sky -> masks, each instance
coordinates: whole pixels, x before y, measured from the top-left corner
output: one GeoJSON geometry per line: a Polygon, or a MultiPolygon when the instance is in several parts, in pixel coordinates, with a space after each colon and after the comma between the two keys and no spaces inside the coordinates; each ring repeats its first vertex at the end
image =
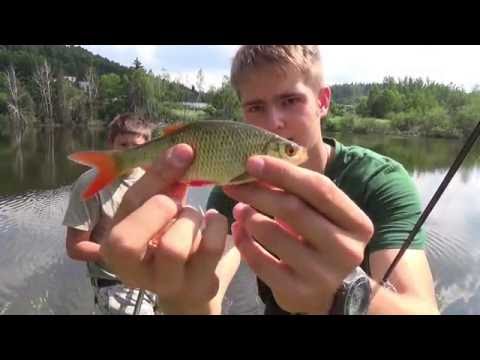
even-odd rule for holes
{"type": "MultiPolygon", "coordinates": [[[[330,85],[342,83],[359,82],[381,82],[385,76],[392,76],[397,79],[406,76],[428,78],[433,81],[446,84],[452,83],[470,92],[474,86],[480,85],[480,45],[320,45],[324,63],[326,80],[330,85]]],[[[201,68],[204,73],[204,89],[220,86],[224,75],[228,75],[232,58],[238,46],[234,45],[80,45],[90,51],[126,66],[130,66],[137,56],[146,69],[158,74],[167,71],[173,79],[177,79],[189,86],[195,84],[197,71],[201,68]]]]}

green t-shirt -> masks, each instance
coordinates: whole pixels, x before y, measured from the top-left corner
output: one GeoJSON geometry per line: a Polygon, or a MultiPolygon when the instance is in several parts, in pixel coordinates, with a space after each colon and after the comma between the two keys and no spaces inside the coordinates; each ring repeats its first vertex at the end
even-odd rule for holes
{"type": "MultiPolygon", "coordinates": [[[[333,139],[325,138],[324,142],[335,148],[335,158],[325,170],[325,174],[361,208],[369,217],[374,224],[375,232],[366,249],[364,262],[362,266],[369,273],[368,260],[372,252],[385,249],[399,249],[405,241],[421,214],[421,204],[419,195],[415,185],[408,173],[401,164],[394,160],[365,148],[357,146],[346,146],[333,139]]],[[[232,210],[236,202],[224,194],[220,187],[215,187],[212,191],[208,200],[207,208],[214,208],[228,218],[230,225],[233,221],[232,210]]],[[[426,242],[426,234],[422,229],[416,236],[409,248],[413,249],[424,249],[426,242]]]]}

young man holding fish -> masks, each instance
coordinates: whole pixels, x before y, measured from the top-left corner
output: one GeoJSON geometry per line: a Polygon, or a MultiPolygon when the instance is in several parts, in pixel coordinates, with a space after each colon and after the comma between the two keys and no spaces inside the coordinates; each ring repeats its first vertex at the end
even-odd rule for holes
{"type": "Polygon", "coordinates": [[[236,247],[246,262],[257,275],[267,314],[301,313],[306,314],[438,314],[431,272],[424,250],[426,239],[424,232],[420,232],[390,277],[390,284],[380,285],[383,276],[421,213],[420,201],[414,184],[402,166],[393,160],[359,147],[347,147],[334,140],[322,138],[320,121],[327,116],[332,92],[324,81],[318,46],[241,46],[233,61],[231,80],[242,102],[245,122],[273,132],[306,148],[309,160],[298,166],[272,156],[251,156],[246,163],[246,173],[259,182],[213,189],[208,206],[219,211],[209,210],[204,217],[193,209],[180,206],[186,187],[178,183],[195,163],[195,149],[184,144],[177,145],[160,155],[151,168],[127,193],[114,219],[111,233],[102,244],[100,251],[106,261],[122,280],[155,292],[164,312],[174,314],[221,313],[221,300],[232,278],[232,270],[223,254],[230,223],[236,247]]]}
{"type": "MultiPolygon", "coordinates": [[[[67,226],[66,245],[67,253],[72,259],[86,262],[94,293],[96,307],[102,314],[132,314],[138,294],[138,289],[125,287],[109,269],[105,264],[99,251],[101,241],[107,234],[111,225],[112,219],[125,193],[145,172],[140,168],[135,168],[112,184],[99,191],[95,196],[86,201],[80,197],[86,186],[95,177],[95,172],[89,171],[82,174],[72,187],[68,208],[64,218],[63,225],[67,226]]],[[[143,144],[151,139],[152,125],[146,120],[134,114],[127,113],[116,116],[109,125],[108,132],[108,145],[115,151],[132,148],[143,144]]],[[[148,291],[140,308],[141,314],[154,314],[153,307],[155,302],[154,295],[148,291]]]]}

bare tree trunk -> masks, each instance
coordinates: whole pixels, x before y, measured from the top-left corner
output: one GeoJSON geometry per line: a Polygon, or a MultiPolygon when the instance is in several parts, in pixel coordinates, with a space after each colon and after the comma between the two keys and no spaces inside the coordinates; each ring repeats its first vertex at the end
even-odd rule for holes
{"type": "Polygon", "coordinates": [[[95,102],[98,94],[98,90],[95,69],[92,67],[90,67],[87,72],[86,77],[87,83],[88,81],[87,91],[88,99],[89,115],[89,119],[90,121],[95,120],[95,102]]]}
{"type": "Polygon", "coordinates": [[[15,151],[14,172],[21,182],[23,182],[24,178],[24,159],[23,148],[22,146],[18,146],[15,150],[15,151]]]}
{"type": "Polygon", "coordinates": [[[19,102],[20,96],[16,75],[13,66],[10,66],[4,75],[5,75],[9,97],[7,101],[7,105],[9,114],[12,138],[14,139],[14,145],[18,146],[21,142],[26,125],[26,121],[21,109],[19,102]]]}
{"type": "Polygon", "coordinates": [[[41,96],[42,106],[44,113],[45,119],[48,124],[52,124],[53,120],[53,114],[52,95],[51,86],[52,78],[50,68],[46,60],[45,60],[43,64],[38,67],[37,68],[33,78],[38,87],[41,96]]]}
{"type": "Polygon", "coordinates": [[[49,183],[53,186],[56,182],[56,174],[55,151],[55,128],[51,128],[47,129],[47,166],[49,170],[49,183]]]}

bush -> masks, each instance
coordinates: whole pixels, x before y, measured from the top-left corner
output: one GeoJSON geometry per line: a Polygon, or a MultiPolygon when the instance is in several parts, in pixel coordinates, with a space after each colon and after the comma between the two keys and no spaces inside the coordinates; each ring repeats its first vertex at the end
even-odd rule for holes
{"type": "Polygon", "coordinates": [[[473,130],[480,120],[480,104],[469,104],[462,107],[460,109],[454,118],[455,120],[455,126],[458,130],[463,136],[468,136],[473,130]]]}
{"type": "Polygon", "coordinates": [[[349,132],[353,131],[355,124],[355,116],[351,114],[349,114],[341,118],[339,126],[341,132],[342,131],[349,132]]]}
{"type": "Polygon", "coordinates": [[[323,127],[325,131],[333,132],[337,132],[340,131],[340,122],[342,118],[337,116],[328,116],[323,122],[323,127]]]}
{"type": "Polygon", "coordinates": [[[442,106],[438,106],[433,108],[426,111],[423,115],[419,116],[418,121],[422,133],[428,136],[432,134],[442,134],[454,129],[452,125],[451,127],[451,122],[446,110],[442,106]]]}
{"type": "Polygon", "coordinates": [[[404,132],[410,132],[415,129],[415,126],[419,124],[419,119],[421,115],[415,111],[411,111],[407,112],[401,112],[393,115],[391,119],[391,124],[392,128],[404,132]]]}
{"type": "Polygon", "coordinates": [[[211,118],[215,117],[217,113],[217,109],[211,105],[209,105],[203,110],[209,118],[211,118]]]}
{"type": "Polygon", "coordinates": [[[374,133],[385,134],[390,132],[391,128],[390,125],[390,121],[386,120],[379,119],[373,118],[359,118],[355,120],[355,125],[353,131],[356,133],[363,133],[361,134],[374,133]]]}

